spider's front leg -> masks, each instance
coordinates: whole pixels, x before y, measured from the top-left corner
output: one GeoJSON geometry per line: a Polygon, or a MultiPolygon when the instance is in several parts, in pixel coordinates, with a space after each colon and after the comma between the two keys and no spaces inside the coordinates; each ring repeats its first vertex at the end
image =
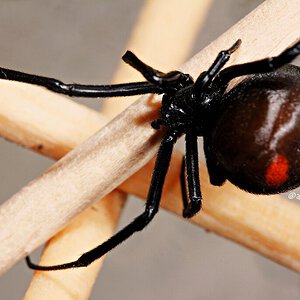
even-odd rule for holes
{"type": "Polygon", "coordinates": [[[92,98],[105,97],[128,96],[145,94],[152,93],[162,93],[162,89],[156,85],[152,83],[148,82],[135,82],[122,84],[106,85],[92,85],[78,84],[74,83],[68,84],[56,79],[47,77],[30,74],[0,67],[0,79],[9,80],[32,84],[44,87],[51,91],[73,97],[90,97],[92,98]]]}
{"type": "Polygon", "coordinates": [[[129,224],[105,242],[97,247],[85,253],[75,261],[63,264],[51,266],[42,266],[32,263],[29,257],[26,258],[27,263],[30,268],[37,270],[42,270],[47,271],[54,270],[58,270],[81,267],[85,267],[108,252],[128,238],[134,233],[141,230],[147,226],[147,225],[153,218],[158,211],[165,177],[169,166],[173,147],[179,136],[178,131],[170,131],[165,136],[162,141],[158,152],[149,190],[145,207],[145,211],[136,218],[129,224]]]}
{"type": "Polygon", "coordinates": [[[131,66],[137,70],[150,82],[154,84],[163,89],[164,93],[170,92],[174,92],[186,86],[193,84],[193,79],[189,74],[185,74],[179,71],[173,71],[166,73],[162,72],[151,67],[143,62],[134,54],[130,51],[128,51],[123,55],[122,59],[131,66]]]}
{"type": "Polygon", "coordinates": [[[281,67],[293,61],[300,53],[300,40],[297,43],[290,47],[285,50],[277,56],[267,58],[247,63],[236,65],[231,66],[221,71],[215,79],[215,83],[219,86],[226,86],[232,79],[240,76],[254,74],[271,72],[276,70],[281,67]]]}
{"type": "Polygon", "coordinates": [[[205,87],[206,87],[211,83],[213,79],[230,58],[231,54],[237,50],[241,44],[241,40],[239,38],[229,49],[225,50],[222,51],[218,53],[217,57],[213,63],[207,71],[200,74],[200,75],[197,79],[194,86],[194,90],[199,92],[201,93],[205,87]]]}

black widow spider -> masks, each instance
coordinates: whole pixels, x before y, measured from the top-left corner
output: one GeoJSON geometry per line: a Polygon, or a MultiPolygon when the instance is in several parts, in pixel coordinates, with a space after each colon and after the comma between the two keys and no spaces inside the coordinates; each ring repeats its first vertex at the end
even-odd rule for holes
{"type": "Polygon", "coordinates": [[[189,218],[195,215],[201,208],[202,199],[199,180],[197,138],[202,135],[204,142],[204,150],[211,184],[221,186],[227,179],[240,188],[253,193],[264,194],[279,193],[300,185],[300,160],[298,154],[300,150],[300,68],[289,64],[300,52],[300,41],[277,56],[256,61],[232,66],[220,71],[232,54],[241,45],[241,40],[237,40],[228,50],[221,51],[208,70],[201,73],[195,82],[190,75],[177,71],[164,73],[154,69],[142,62],[130,50],[125,53],[123,60],[141,73],[148,81],[113,85],[94,85],[66,84],[55,79],[0,68],[0,78],[39,85],[55,92],[70,96],[87,97],[102,97],[123,96],[152,93],[163,94],[160,117],[151,123],[153,128],[158,129],[162,126],[166,128],[157,156],[145,207],[145,211],[124,228],[102,244],[80,256],[78,260],[63,264],[51,266],[42,266],[32,263],[28,256],[26,260],[29,267],[38,270],[56,270],[87,266],[131,236],[134,232],[142,230],[153,218],[158,210],[164,182],[169,165],[174,144],[181,135],[185,134],[186,146],[186,153],[182,163],[181,178],[183,205],[183,217],[189,218]],[[227,85],[233,78],[253,74],[237,85],[231,91],[226,92],[227,85]],[[187,175],[188,195],[186,190],[185,167],[187,175]]]}

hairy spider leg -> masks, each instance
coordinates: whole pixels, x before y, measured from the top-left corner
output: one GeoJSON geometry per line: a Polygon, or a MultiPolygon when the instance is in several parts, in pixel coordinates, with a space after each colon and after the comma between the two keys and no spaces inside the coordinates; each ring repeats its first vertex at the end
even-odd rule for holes
{"type": "Polygon", "coordinates": [[[0,67],[0,79],[10,80],[32,84],[38,85],[46,88],[54,92],[67,95],[67,96],[80,97],[88,97],[92,98],[103,97],[127,96],[153,93],[162,93],[162,89],[155,84],[148,82],[135,82],[123,84],[105,85],[88,85],[72,83],[73,84],[67,84],[63,82],[56,79],[47,77],[30,74],[0,67]]]}
{"type": "Polygon", "coordinates": [[[146,202],[145,211],[124,228],[102,244],[80,256],[78,260],[63,264],[51,266],[42,266],[32,263],[29,257],[26,257],[26,261],[29,267],[36,270],[42,270],[46,271],[68,269],[70,268],[85,267],[108,252],[128,238],[134,233],[143,230],[153,218],[158,211],[165,178],[169,166],[174,144],[175,144],[179,136],[178,131],[171,131],[166,133],[165,137],[162,140],[157,156],[156,161],[146,202]]]}
{"type": "Polygon", "coordinates": [[[201,209],[202,203],[202,198],[200,184],[198,153],[197,136],[192,134],[186,134],[186,154],[183,158],[182,162],[180,178],[182,199],[183,205],[183,217],[188,218],[192,217],[201,209]],[[186,181],[187,177],[188,189],[188,195],[187,197],[186,181]],[[185,176],[185,167],[187,171],[185,176]]]}
{"type": "Polygon", "coordinates": [[[289,63],[294,59],[300,54],[300,40],[297,43],[283,51],[282,53],[277,56],[267,58],[247,63],[231,66],[221,71],[215,79],[214,81],[219,87],[224,86],[224,89],[226,89],[228,82],[233,79],[240,76],[261,73],[266,73],[274,71],[279,68],[289,63]]]}
{"type": "Polygon", "coordinates": [[[231,54],[238,49],[241,44],[241,40],[239,38],[229,49],[221,51],[218,53],[217,57],[207,71],[200,74],[195,83],[194,88],[195,91],[201,93],[203,89],[204,88],[208,86],[212,81],[214,77],[215,77],[230,58],[231,54]]]}

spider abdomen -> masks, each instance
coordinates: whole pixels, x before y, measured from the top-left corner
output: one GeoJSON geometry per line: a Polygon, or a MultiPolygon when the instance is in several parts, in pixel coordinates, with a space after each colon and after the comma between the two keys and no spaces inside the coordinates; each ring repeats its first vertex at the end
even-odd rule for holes
{"type": "Polygon", "coordinates": [[[291,65],[272,73],[255,75],[239,84],[225,96],[224,107],[212,131],[212,148],[215,157],[221,166],[227,179],[242,189],[259,194],[266,194],[282,192],[300,185],[300,68],[291,65]]]}

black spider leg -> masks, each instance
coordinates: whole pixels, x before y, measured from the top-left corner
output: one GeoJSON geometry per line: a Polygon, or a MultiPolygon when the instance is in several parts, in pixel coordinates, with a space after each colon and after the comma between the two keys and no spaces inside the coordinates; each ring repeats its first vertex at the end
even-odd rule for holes
{"type": "Polygon", "coordinates": [[[186,162],[185,155],[183,155],[181,165],[180,178],[181,196],[182,196],[183,208],[184,210],[188,205],[188,200],[186,184],[186,172],[185,174],[186,166],[186,162]]]}
{"type": "Polygon", "coordinates": [[[226,63],[230,58],[231,54],[238,49],[241,43],[242,42],[239,38],[229,49],[221,51],[218,53],[217,57],[213,63],[207,71],[202,73],[197,79],[194,86],[194,90],[197,91],[202,92],[204,87],[208,86],[212,81],[214,77],[218,74],[221,69],[226,63]]]}
{"type": "Polygon", "coordinates": [[[81,267],[85,267],[108,252],[128,238],[134,233],[143,229],[153,218],[158,211],[165,177],[169,166],[173,147],[179,135],[178,131],[170,131],[165,136],[162,141],[158,152],[154,169],[148,194],[145,209],[145,211],[124,228],[102,244],[80,256],[78,260],[63,264],[51,266],[42,266],[32,263],[29,257],[26,257],[26,261],[29,267],[36,270],[45,270],[43,271],[57,270],[81,267]]]}
{"type": "Polygon", "coordinates": [[[161,93],[163,92],[161,88],[154,84],[149,82],[136,82],[123,84],[107,85],[88,85],[72,83],[73,84],[67,84],[63,82],[56,79],[47,77],[30,74],[12,70],[3,68],[0,68],[0,79],[11,80],[42,86],[54,92],[64,94],[68,96],[81,97],[89,97],[91,98],[104,97],[127,96],[144,94],[151,93],[161,93]]]}
{"type": "Polygon", "coordinates": [[[213,185],[220,186],[226,181],[226,177],[218,163],[218,160],[214,157],[213,152],[211,148],[211,144],[212,144],[209,136],[205,135],[203,138],[204,150],[206,162],[207,169],[209,174],[210,182],[213,185]]]}
{"type": "Polygon", "coordinates": [[[247,63],[231,66],[221,71],[214,81],[215,84],[222,87],[223,86],[225,90],[230,80],[236,77],[252,74],[259,73],[265,73],[274,71],[279,68],[290,62],[297,57],[300,53],[300,41],[283,51],[282,53],[277,56],[267,58],[247,63]]]}
{"type": "Polygon", "coordinates": [[[183,87],[194,83],[190,75],[178,71],[173,71],[166,73],[162,72],[151,67],[143,62],[134,54],[130,51],[128,51],[123,55],[122,59],[127,63],[137,70],[150,82],[154,84],[163,88],[164,92],[173,92],[183,87]]]}
{"type": "Polygon", "coordinates": [[[192,217],[201,209],[202,203],[202,198],[200,184],[198,154],[197,136],[192,134],[186,134],[186,154],[182,161],[181,172],[180,178],[182,199],[184,208],[183,211],[183,217],[188,218],[192,217]],[[187,170],[188,194],[188,198],[186,192],[185,169],[185,165],[187,170]]]}

